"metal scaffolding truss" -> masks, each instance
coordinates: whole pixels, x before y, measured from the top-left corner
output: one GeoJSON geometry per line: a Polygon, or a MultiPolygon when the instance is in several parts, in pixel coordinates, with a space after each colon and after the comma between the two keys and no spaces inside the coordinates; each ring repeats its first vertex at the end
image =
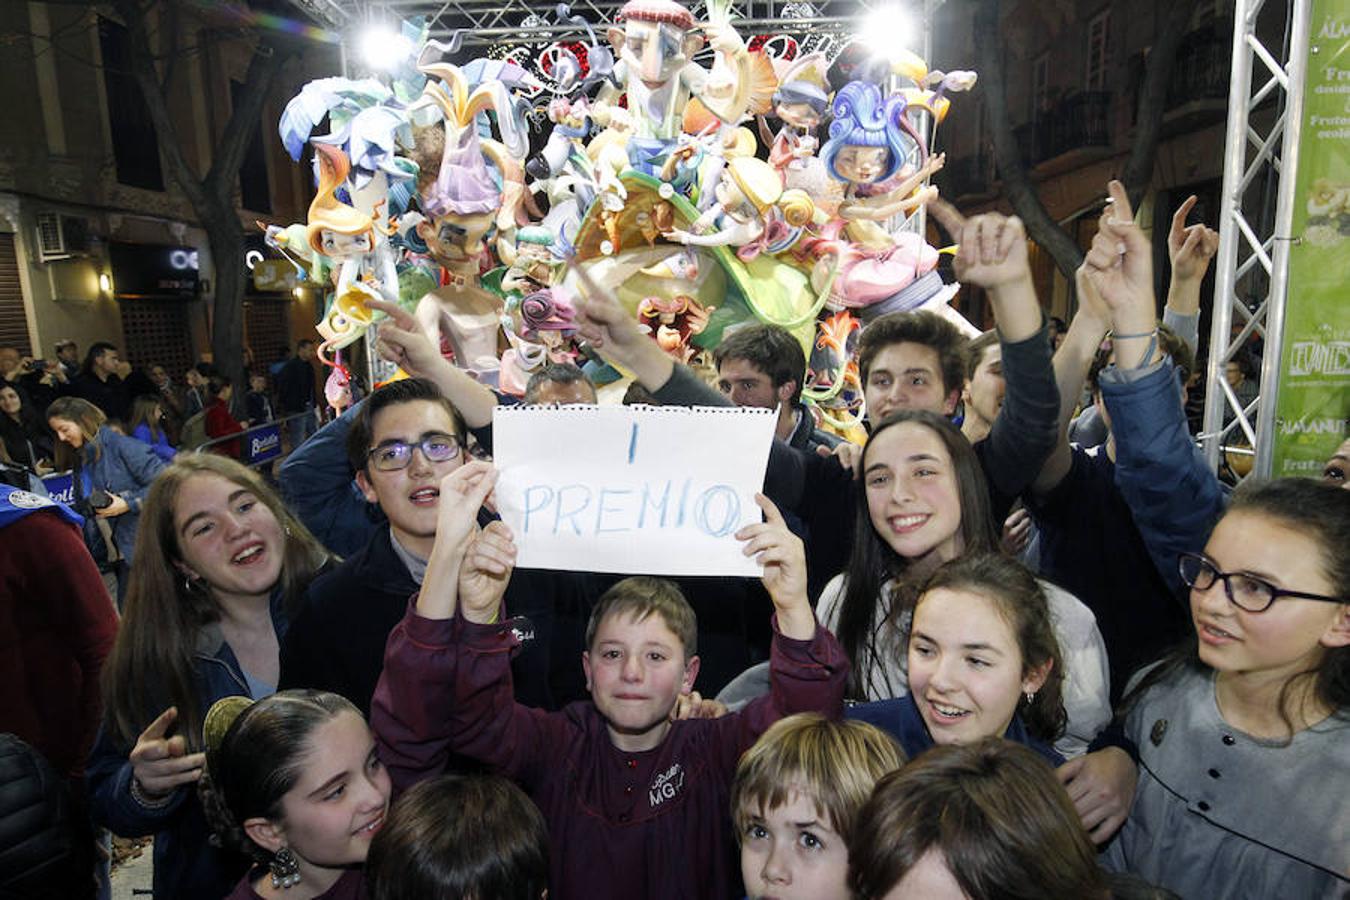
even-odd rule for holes
{"type": "Polygon", "coordinates": [[[1262,477],[1270,475],[1276,426],[1275,419],[1287,293],[1287,276],[1303,105],[1304,72],[1309,48],[1310,0],[1291,0],[1281,34],[1287,46],[1267,47],[1255,30],[1266,0],[1236,0],[1232,72],[1225,146],[1225,165],[1220,205],[1220,243],[1216,264],[1216,289],[1206,381],[1207,387],[1202,439],[1207,461],[1216,468],[1225,445],[1248,445],[1255,456],[1252,474],[1262,477]],[[1226,363],[1236,356],[1254,333],[1265,341],[1258,397],[1244,408],[1225,378],[1226,363]],[[1262,199],[1278,184],[1273,218],[1262,199]]]}
{"type": "MultiPolygon", "coordinates": [[[[431,37],[442,40],[459,30],[465,46],[541,44],[584,36],[584,32],[569,24],[558,24],[554,6],[534,0],[290,0],[308,16],[339,32],[373,21],[391,22],[421,16],[431,23],[431,37]]],[[[867,13],[881,6],[893,5],[894,0],[736,0],[731,7],[738,31],[746,35],[783,31],[800,36],[838,36],[855,31],[867,13]]],[[[582,16],[597,27],[611,22],[625,0],[577,0],[570,4],[572,14],[582,16]]],[[[704,2],[686,3],[698,19],[704,16],[704,2]]]]}

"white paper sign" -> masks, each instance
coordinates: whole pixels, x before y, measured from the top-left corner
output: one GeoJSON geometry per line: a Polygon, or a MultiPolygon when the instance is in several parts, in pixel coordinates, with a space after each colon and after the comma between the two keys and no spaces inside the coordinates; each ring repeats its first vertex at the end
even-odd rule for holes
{"type": "Polygon", "coordinates": [[[494,414],[493,435],[494,461],[501,474],[495,492],[500,515],[514,533],[520,567],[631,574],[760,576],[760,566],[742,554],[742,544],[733,537],[740,528],[763,520],[753,495],[762,489],[776,418],[774,410],[711,407],[585,406],[550,407],[498,406],[494,414]]]}

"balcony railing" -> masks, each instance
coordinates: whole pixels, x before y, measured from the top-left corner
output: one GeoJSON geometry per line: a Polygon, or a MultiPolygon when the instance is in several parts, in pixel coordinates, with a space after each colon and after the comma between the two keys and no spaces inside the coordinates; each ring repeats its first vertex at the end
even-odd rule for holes
{"type": "Polygon", "coordinates": [[[1179,48],[1168,90],[1166,107],[1169,111],[1199,100],[1226,100],[1229,92],[1231,72],[1232,33],[1233,25],[1230,20],[1219,20],[1184,35],[1179,48]]]}
{"type": "Polygon", "coordinates": [[[1041,113],[1037,121],[1019,126],[1013,131],[1025,165],[1034,166],[1074,150],[1110,147],[1110,118],[1112,95],[1111,91],[1083,91],[1064,98],[1047,111],[1041,113]]]}

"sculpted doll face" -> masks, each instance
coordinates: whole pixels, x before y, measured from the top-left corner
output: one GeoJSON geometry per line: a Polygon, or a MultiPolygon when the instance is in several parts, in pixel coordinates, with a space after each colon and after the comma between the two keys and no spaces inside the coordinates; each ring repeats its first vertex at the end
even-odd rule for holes
{"type": "Polygon", "coordinates": [[[323,229],[321,240],[325,256],[334,259],[340,259],[368,254],[373,250],[373,237],[369,231],[364,231],[358,234],[352,235],[344,234],[327,229],[323,229]]]}
{"type": "Polygon", "coordinates": [[[871,183],[877,180],[886,169],[890,151],[885,147],[847,146],[839,150],[834,163],[836,171],[848,181],[855,183],[871,183]]]}
{"type": "Polygon", "coordinates": [[[795,127],[807,129],[816,128],[820,123],[820,115],[807,103],[784,103],[777,106],[776,111],[781,119],[786,123],[795,127]]]}
{"type": "Polygon", "coordinates": [[[637,77],[649,89],[655,91],[665,86],[690,61],[687,49],[687,31],[672,24],[628,19],[622,30],[612,29],[610,35],[618,50],[621,60],[626,63],[631,77],[637,77]]]}
{"type": "Polygon", "coordinates": [[[437,262],[450,267],[462,267],[476,262],[482,253],[484,238],[493,224],[494,212],[469,214],[452,213],[441,217],[431,224],[424,222],[418,225],[418,233],[426,243],[431,254],[437,262]]]}

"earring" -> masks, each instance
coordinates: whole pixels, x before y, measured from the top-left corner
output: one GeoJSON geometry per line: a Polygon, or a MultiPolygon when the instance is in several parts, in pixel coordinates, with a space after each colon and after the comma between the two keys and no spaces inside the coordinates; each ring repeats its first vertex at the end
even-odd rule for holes
{"type": "Polygon", "coordinates": [[[1035,696],[1035,692],[1031,691],[1027,691],[1025,695],[1026,701],[1028,706],[1032,704],[1034,700],[1035,696]]]}
{"type": "Polygon", "coordinates": [[[185,593],[192,593],[195,589],[195,581],[187,573],[183,573],[183,586],[185,593]]]}
{"type": "Polygon", "coordinates": [[[287,889],[299,883],[301,879],[297,858],[289,848],[283,845],[274,855],[272,860],[268,863],[273,887],[280,889],[287,889]]]}

